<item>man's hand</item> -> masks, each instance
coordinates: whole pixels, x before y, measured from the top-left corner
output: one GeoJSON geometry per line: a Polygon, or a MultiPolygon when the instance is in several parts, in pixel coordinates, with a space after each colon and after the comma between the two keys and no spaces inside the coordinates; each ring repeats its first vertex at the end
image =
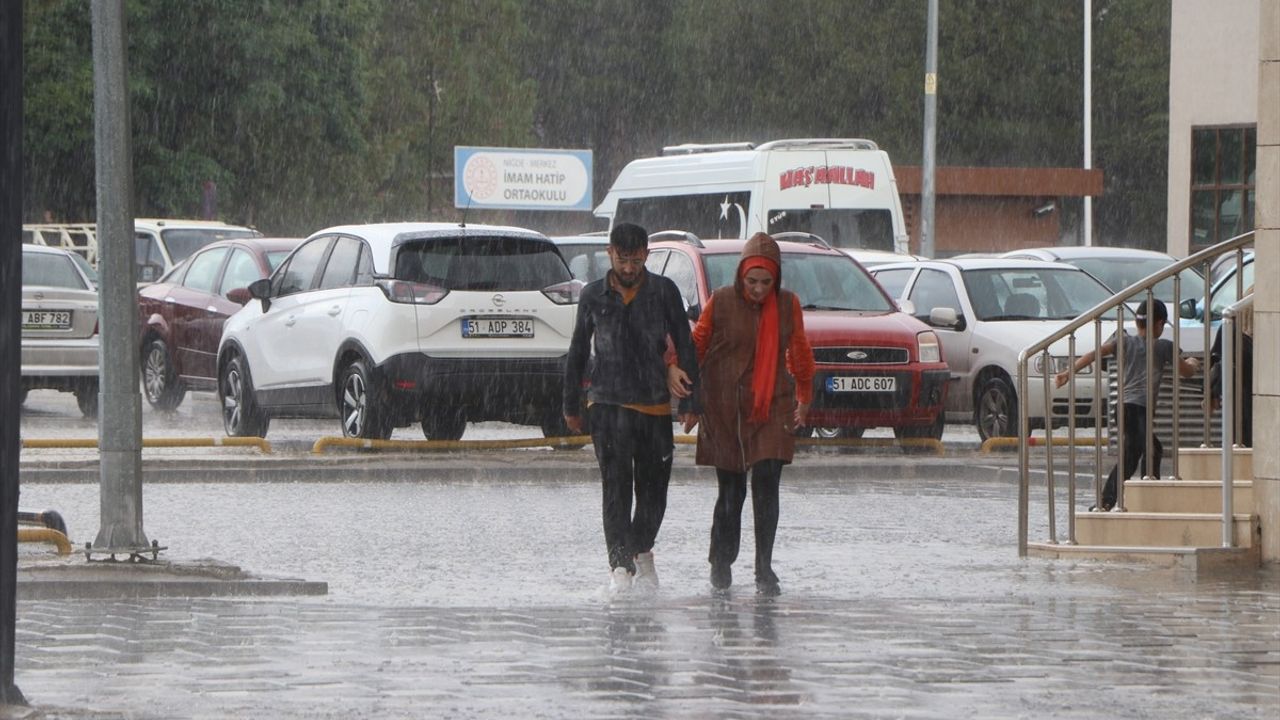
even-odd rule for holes
{"type": "Polygon", "coordinates": [[[1066,384],[1072,374],[1072,371],[1063,371],[1055,374],[1055,387],[1061,387],[1066,384]]]}
{"type": "Polygon", "coordinates": [[[694,413],[688,412],[686,413],[681,413],[679,419],[683,425],[683,429],[686,434],[690,433],[694,427],[699,423],[699,416],[694,413]]]}
{"type": "Polygon", "coordinates": [[[575,433],[580,434],[583,432],[582,416],[575,416],[565,415],[564,418],[569,429],[575,433]]]}
{"type": "Polygon", "coordinates": [[[667,376],[668,388],[671,395],[679,400],[687,397],[691,394],[692,384],[690,379],[687,374],[678,365],[674,364],[667,367],[667,376]]]}
{"type": "Polygon", "coordinates": [[[807,418],[809,407],[809,403],[799,403],[798,401],[794,413],[794,421],[798,427],[802,427],[808,425],[807,418]]]}

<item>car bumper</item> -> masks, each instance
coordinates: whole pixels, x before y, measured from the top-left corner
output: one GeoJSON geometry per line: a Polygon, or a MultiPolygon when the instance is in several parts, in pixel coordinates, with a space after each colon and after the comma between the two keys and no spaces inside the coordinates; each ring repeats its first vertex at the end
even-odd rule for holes
{"type": "Polygon", "coordinates": [[[33,381],[39,378],[72,378],[97,377],[99,373],[99,342],[96,336],[88,339],[76,340],[23,340],[21,348],[21,374],[24,382],[33,381]]]}
{"type": "Polygon", "coordinates": [[[824,367],[816,372],[813,381],[814,394],[809,414],[809,424],[823,427],[871,427],[923,425],[933,422],[943,410],[950,377],[948,370],[913,370],[829,369],[824,367]],[[872,377],[894,377],[895,390],[883,392],[832,392],[827,389],[827,377],[853,375],[872,377]]]}
{"type": "Polygon", "coordinates": [[[565,356],[545,358],[434,358],[422,354],[411,353],[392,356],[374,371],[381,386],[387,389],[393,413],[401,419],[419,420],[430,406],[464,407],[468,421],[499,420],[521,423],[537,423],[549,414],[559,415],[561,411],[565,356]]]}

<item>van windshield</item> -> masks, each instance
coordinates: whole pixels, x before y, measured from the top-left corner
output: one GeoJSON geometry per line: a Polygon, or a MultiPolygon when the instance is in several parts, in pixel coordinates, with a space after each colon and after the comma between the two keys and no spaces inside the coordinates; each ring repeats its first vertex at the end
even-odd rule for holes
{"type": "Polygon", "coordinates": [[[894,250],[894,236],[891,212],[886,209],[805,208],[801,209],[773,209],[768,212],[768,231],[772,234],[787,231],[796,231],[812,233],[821,237],[834,247],[854,249],[894,250]]]}

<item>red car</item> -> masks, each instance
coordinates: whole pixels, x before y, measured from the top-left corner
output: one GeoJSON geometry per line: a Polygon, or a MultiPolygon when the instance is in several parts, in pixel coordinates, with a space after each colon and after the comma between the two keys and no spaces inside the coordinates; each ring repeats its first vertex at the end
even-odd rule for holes
{"type": "Polygon", "coordinates": [[[247,285],[266,276],[301,242],[302,238],[277,238],[245,237],[214,242],[202,248],[155,283],[140,289],[138,295],[141,335],[141,368],[145,395],[149,403],[158,410],[171,411],[181,403],[187,390],[216,391],[216,358],[224,321],[249,300],[247,285]]]}
{"type": "MultiPolygon", "coordinates": [[[[950,376],[934,332],[925,324],[898,309],[897,305],[855,260],[810,234],[777,234],[783,257],[782,286],[797,294],[804,307],[805,330],[816,361],[813,401],[808,418],[813,427],[798,430],[805,437],[820,427],[822,435],[858,437],[869,427],[892,427],[897,438],[941,438],[945,421],[943,411],[950,376]]],[[[680,289],[693,320],[714,289],[732,283],[745,240],[701,240],[687,233],[658,233],[651,239],[648,269],[672,279],[680,289]]]]}

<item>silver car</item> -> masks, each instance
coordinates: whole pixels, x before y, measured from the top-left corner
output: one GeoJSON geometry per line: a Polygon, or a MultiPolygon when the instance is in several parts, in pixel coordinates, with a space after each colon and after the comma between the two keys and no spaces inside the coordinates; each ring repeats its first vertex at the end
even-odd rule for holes
{"type": "Polygon", "coordinates": [[[52,389],[74,393],[82,413],[87,417],[96,417],[98,406],[99,350],[97,277],[94,271],[80,255],[63,249],[23,244],[21,323],[21,399],[32,389],[52,389]]]}

